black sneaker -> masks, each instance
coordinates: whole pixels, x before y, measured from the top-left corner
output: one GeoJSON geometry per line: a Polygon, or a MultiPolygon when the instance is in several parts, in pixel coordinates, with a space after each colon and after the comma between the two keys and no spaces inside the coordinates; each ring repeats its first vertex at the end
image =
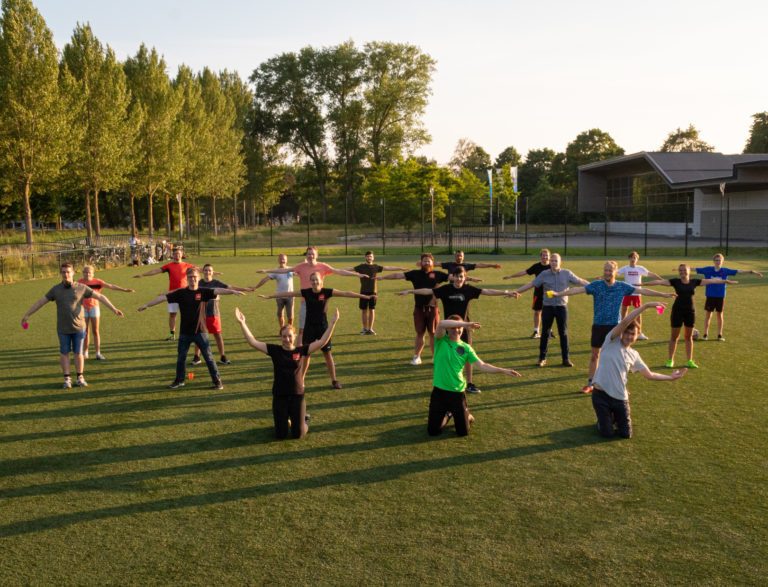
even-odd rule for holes
{"type": "Polygon", "coordinates": [[[468,383],[466,389],[467,392],[470,393],[477,394],[481,393],[481,390],[473,383],[468,383]]]}
{"type": "Polygon", "coordinates": [[[225,365],[230,365],[231,363],[231,361],[227,359],[228,358],[224,355],[223,354],[220,358],[220,359],[219,363],[225,365]]]}
{"type": "Polygon", "coordinates": [[[216,381],[211,385],[211,389],[217,390],[221,390],[225,388],[224,387],[223,383],[220,379],[216,381]]]}
{"type": "Polygon", "coordinates": [[[182,381],[175,381],[167,387],[170,389],[177,389],[182,387],[186,384],[185,383],[182,379],[182,381]]]}
{"type": "Polygon", "coordinates": [[[202,361],[201,357],[197,357],[197,356],[193,358],[190,364],[194,366],[200,365],[202,362],[202,361]]]}

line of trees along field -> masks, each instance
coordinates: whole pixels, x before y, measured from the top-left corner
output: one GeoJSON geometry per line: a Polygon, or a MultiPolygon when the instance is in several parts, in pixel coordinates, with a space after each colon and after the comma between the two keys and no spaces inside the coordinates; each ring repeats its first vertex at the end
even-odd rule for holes
{"type": "MultiPolygon", "coordinates": [[[[413,154],[431,139],[421,120],[429,101],[436,62],[414,45],[376,41],[357,48],[351,40],[335,46],[279,54],[256,67],[247,81],[234,72],[193,71],[183,64],[172,78],[158,50],[143,45],[122,63],[111,48],[96,37],[88,24],[77,24],[68,43],[59,52],[42,16],[29,0],[2,0],[0,31],[0,221],[24,220],[27,242],[32,243],[34,221],[84,220],[88,236],[98,236],[104,226],[170,234],[180,227],[188,232],[204,212],[214,232],[229,222],[257,225],[271,218],[296,218],[311,209],[315,222],[380,223],[382,201],[386,203],[388,224],[410,226],[419,222],[425,198],[434,206],[435,218],[443,218],[448,204],[486,205],[489,191],[487,170],[493,168],[493,194],[503,209],[511,210],[514,198],[509,168],[518,166],[520,193],[528,194],[530,220],[544,223],[555,211],[561,217],[563,201],[575,196],[578,165],[625,153],[606,132],[595,128],[580,133],[561,153],[548,148],[530,150],[524,158],[511,145],[494,158],[470,139],[460,139],[448,166],[413,154]]],[[[692,126],[671,132],[660,150],[713,151],[692,126]]],[[[755,114],[746,152],[768,152],[768,112],[755,114]]]]}

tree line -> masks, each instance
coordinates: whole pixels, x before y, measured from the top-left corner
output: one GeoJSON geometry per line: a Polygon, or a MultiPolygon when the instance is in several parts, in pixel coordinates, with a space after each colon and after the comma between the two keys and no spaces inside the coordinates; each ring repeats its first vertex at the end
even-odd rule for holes
{"type": "MultiPolygon", "coordinates": [[[[540,222],[562,214],[562,202],[575,197],[578,166],[625,153],[606,132],[594,128],[579,134],[561,154],[549,148],[532,149],[523,157],[511,145],[494,159],[470,139],[460,139],[451,162],[445,166],[414,154],[431,139],[421,120],[428,103],[436,62],[414,45],[375,41],[358,48],[352,41],[321,48],[308,47],[278,55],[259,65],[247,81],[232,71],[193,71],[183,64],[172,78],[158,50],[141,45],[135,54],[121,62],[110,47],[96,37],[88,24],[78,24],[60,53],[45,22],[30,0],[2,0],[0,27],[0,221],[24,219],[28,244],[33,241],[32,222],[83,219],[89,237],[100,235],[103,226],[130,226],[130,231],[189,231],[205,213],[215,233],[223,223],[257,224],[312,214],[315,221],[379,224],[386,205],[386,223],[412,226],[428,215],[442,220],[450,203],[457,213],[473,216],[475,207],[487,206],[490,189],[502,215],[521,193],[529,196],[531,221],[540,222]],[[518,192],[513,191],[513,168],[518,171],[518,192]]],[[[712,150],[692,126],[672,132],[660,150],[712,150]]],[[[746,152],[768,152],[768,112],[755,114],[746,152]]]]}

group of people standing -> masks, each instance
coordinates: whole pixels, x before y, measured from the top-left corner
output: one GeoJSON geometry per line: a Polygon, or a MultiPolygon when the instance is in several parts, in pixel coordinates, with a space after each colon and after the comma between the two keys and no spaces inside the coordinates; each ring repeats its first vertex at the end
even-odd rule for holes
{"type": "MultiPolygon", "coordinates": [[[[639,254],[631,252],[628,265],[621,268],[613,261],[605,262],[602,276],[590,282],[563,268],[560,256],[543,248],[538,263],[503,279],[532,275],[532,281],[512,291],[471,286],[468,272],[478,268],[501,268],[496,263],[467,263],[461,250],[438,271],[431,253],[422,253],[417,269],[378,265],[372,252],[365,253],[365,262],[349,269],[338,269],[318,261],[316,247],[308,247],[303,262],[289,268],[287,255],[278,255],[278,268],[260,271],[267,276],[253,287],[230,286],[214,278],[215,272],[209,263],[201,269],[183,261],[183,248],[175,247],[172,262],[134,277],[168,274],[169,290],[137,308],[140,312],[166,301],[169,315],[169,340],[177,342],[176,376],[169,387],[176,390],[186,384],[186,359],[190,346],[195,345],[193,364],[206,363],[215,390],[224,388],[206,333],[214,334],[222,364],[229,364],[224,349],[218,300],[220,295],[244,295],[274,279],[277,292],[262,297],[276,300],[281,345],[260,342],[253,336],[239,307],[235,316],[249,345],[271,357],[274,371],[273,411],[276,436],[301,438],[307,433],[309,420],[304,399],[304,381],[312,352],[322,351],[333,389],[341,389],[332,353],[332,336],[340,315],[337,309],[330,322],[326,314],[331,297],[350,297],[359,299],[363,335],[375,335],[374,326],[378,279],[408,280],[414,287],[397,293],[414,296],[413,321],[415,336],[411,365],[420,365],[427,337],[433,354],[433,385],[428,418],[428,433],[436,436],[453,420],[457,434],[467,435],[474,419],[467,406],[466,393],[481,393],[473,381],[473,368],[483,372],[519,376],[519,372],[482,362],[472,347],[472,332],[481,326],[469,317],[469,302],[482,296],[518,297],[533,288],[533,338],[539,339],[538,367],[545,367],[553,327],[556,323],[563,367],[574,367],[570,357],[568,325],[568,296],[585,294],[593,296],[593,320],[588,383],[580,391],[591,394],[600,435],[628,437],[632,436],[627,386],[627,372],[635,371],[652,380],[674,380],[683,376],[688,368],[698,368],[693,360],[694,292],[699,285],[707,285],[705,340],[713,311],[718,314],[718,340],[723,340],[723,313],[726,284],[737,282],[726,279],[739,271],[723,267],[723,255],[714,255],[715,266],[695,269],[706,278],[691,279],[691,268],[682,263],[678,269],[679,278],[665,279],[638,264],[639,254]],[[674,298],[667,367],[674,368],[674,356],[681,328],[685,327],[686,367],[666,375],[651,371],[631,345],[648,337],[642,332],[641,314],[652,307],[662,314],[665,304],[642,302],[641,295],[674,298]],[[360,293],[324,287],[324,277],[335,274],[360,278],[360,293]],[[663,293],[643,286],[642,277],[652,277],[645,285],[670,286],[675,293],[663,293]],[[297,334],[294,328],[293,298],[301,297],[297,334]],[[436,301],[441,300],[446,319],[441,320],[436,301]],[[300,277],[300,291],[293,290],[293,276],[300,277]],[[181,314],[178,340],[176,333],[177,314],[181,314]]],[[[100,291],[104,288],[127,292],[134,291],[95,279],[93,267],[85,267],[83,278],[75,284],[73,266],[64,263],[61,268],[61,281],[30,307],[21,320],[26,329],[29,317],[49,301],[57,303],[57,329],[60,341],[60,360],[65,388],[72,388],[70,352],[74,355],[77,385],[85,386],[84,369],[90,325],[98,360],[105,360],[100,347],[98,302],[124,316],[100,291]]]]}

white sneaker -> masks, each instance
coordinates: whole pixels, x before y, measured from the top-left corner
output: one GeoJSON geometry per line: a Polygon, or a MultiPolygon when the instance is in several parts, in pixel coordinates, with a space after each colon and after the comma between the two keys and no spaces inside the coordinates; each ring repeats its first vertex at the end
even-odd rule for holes
{"type": "Polygon", "coordinates": [[[649,340],[649,339],[645,334],[641,333],[640,332],[637,339],[642,341],[649,340]]]}
{"type": "Polygon", "coordinates": [[[64,379],[63,388],[64,389],[71,389],[72,387],[72,383],[71,378],[68,377],[64,379]]]}
{"type": "Polygon", "coordinates": [[[84,353],[84,358],[87,359],[89,358],[89,354],[88,350],[85,350],[84,353]]]}
{"type": "Polygon", "coordinates": [[[97,353],[95,358],[101,361],[106,360],[106,358],[103,354],[99,353],[97,353]]]}
{"type": "Polygon", "coordinates": [[[85,379],[84,380],[84,376],[80,375],[77,379],[76,384],[77,386],[82,387],[87,387],[88,385],[85,379]]]}
{"type": "Polygon", "coordinates": [[[414,355],[410,362],[410,364],[415,366],[420,365],[422,364],[422,360],[420,356],[418,355],[414,355]]]}

